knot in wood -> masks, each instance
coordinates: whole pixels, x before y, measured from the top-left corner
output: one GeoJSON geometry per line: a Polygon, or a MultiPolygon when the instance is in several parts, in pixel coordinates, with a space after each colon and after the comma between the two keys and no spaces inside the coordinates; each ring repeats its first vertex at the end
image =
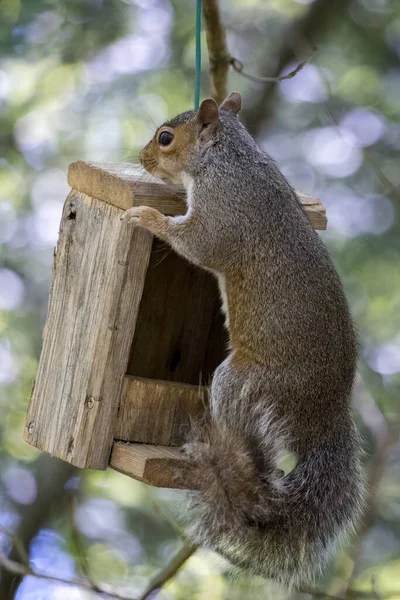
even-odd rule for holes
{"type": "Polygon", "coordinates": [[[86,397],[85,404],[86,408],[90,409],[93,408],[95,401],[95,399],[91,396],[87,398],[86,397]]]}

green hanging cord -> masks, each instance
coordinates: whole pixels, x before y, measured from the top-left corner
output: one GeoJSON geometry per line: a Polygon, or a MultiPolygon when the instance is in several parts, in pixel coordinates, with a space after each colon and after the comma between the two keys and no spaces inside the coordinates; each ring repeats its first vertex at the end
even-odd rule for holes
{"type": "Polygon", "coordinates": [[[196,59],[195,82],[194,110],[197,110],[199,106],[200,96],[200,88],[201,66],[201,32],[202,10],[202,0],[196,0],[196,59]]]}

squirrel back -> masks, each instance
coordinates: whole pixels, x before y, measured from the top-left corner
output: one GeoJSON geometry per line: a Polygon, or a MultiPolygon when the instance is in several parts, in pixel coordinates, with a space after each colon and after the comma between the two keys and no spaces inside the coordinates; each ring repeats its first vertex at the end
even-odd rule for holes
{"type": "Polygon", "coordinates": [[[230,354],[215,372],[211,387],[209,412],[205,424],[186,446],[187,459],[199,483],[199,491],[190,493],[191,534],[195,542],[218,551],[237,565],[292,586],[308,581],[321,572],[334,549],[346,540],[361,516],[365,494],[360,457],[360,441],[352,417],[350,405],[357,358],[356,336],[341,283],[326,249],[308,221],[297,196],[272,159],[260,149],[237,118],[241,103],[240,94],[232,93],[219,108],[213,100],[205,100],[197,112],[189,111],[164,124],[140,154],[145,169],[169,182],[183,182],[187,190],[188,211],[185,217],[170,218],[144,206],[132,210],[128,218],[168,242],[177,252],[218,276],[230,341],[230,354]]]}

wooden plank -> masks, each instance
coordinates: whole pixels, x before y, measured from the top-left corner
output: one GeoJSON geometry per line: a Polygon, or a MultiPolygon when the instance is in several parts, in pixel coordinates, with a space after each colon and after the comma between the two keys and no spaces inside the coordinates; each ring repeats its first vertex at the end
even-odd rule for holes
{"type": "Polygon", "coordinates": [[[59,240],[54,260],[52,285],[42,351],[36,381],[27,416],[25,440],[31,444],[79,467],[103,469],[107,467],[113,439],[113,425],[117,410],[151,250],[152,236],[144,230],[127,227],[120,221],[121,211],[113,206],[73,190],[66,201],[62,218],[59,240]]]}
{"type": "Polygon", "coordinates": [[[132,444],[121,442],[116,442],[113,446],[109,466],[114,469],[126,475],[145,483],[158,487],[178,489],[196,489],[196,484],[190,473],[190,470],[184,460],[180,450],[177,448],[140,444],[132,444]]]}
{"type": "MultiPolygon", "coordinates": [[[[186,213],[186,206],[184,200],[185,192],[181,185],[167,185],[146,172],[141,165],[126,163],[100,163],[77,161],[70,165],[68,175],[68,183],[74,188],[92,197],[100,199],[112,205],[125,210],[133,206],[145,205],[153,207],[168,215],[180,215],[186,213]]],[[[327,223],[326,211],[320,200],[301,191],[297,191],[298,196],[311,223],[315,229],[326,229],[327,223]]]]}
{"type": "Polygon", "coordinates": [[[114,428],[114,438],[120,440],[170,446],[179,446],[185,443],[187,434],[190,429],[190,419],[199,417],[204,411],[204,407],[207,400],[207,388],[166,381],[159,381],[127,376],[125,376],[121,396],[121,400],[114,428]]]}
{"type": "MultiPolygon", "coordinates": [[[[184,260],[158,239],[154,243],[138,317],[127,374],[150,379],[174,381],[196,385],[203,384],[208,385],[213,371],[225,357],[226,353],[214,354],[214,362],[209,361],[207,372],[205,368],[205,358],[209,341],[210,328],[216,311],[220,309],[219,293],[214,276],[184,260]]],[[[215,328],[213,342],[219,347],[218,337],[221,333],[215,328]]]]}
{"type": "MultiPolygon", "coordinates": [[[[310,204],[310,203],[305,206],[305,212],[311,224],[315,230],[327,230],[327,217],[325,208],[320,204],[310,204]]],[[[304,198],[300,198],[301,201],[304,198]]]]}
{"type": "Polygon", "coordinates": [[[100,199],[112,205],[125,210],[133,206],[145,205],[156,208],[165,214],[174,215],[184,214],[186,210],[186,205],[184,201],[185,192],[182,186],[172,185],[167,185],[150,175],[140,164],[120,163],[99,163],[76,161],[70,165],[68,173],[68,182],[70,186],[85,193],[90,196],[100,199]]]}

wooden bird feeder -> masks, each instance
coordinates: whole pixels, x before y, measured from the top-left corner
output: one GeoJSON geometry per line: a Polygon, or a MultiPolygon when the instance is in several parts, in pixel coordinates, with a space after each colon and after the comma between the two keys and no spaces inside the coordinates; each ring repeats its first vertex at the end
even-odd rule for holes
{"type": "MultiPolygon", "coordinates": [[[[70,165],[68,181],[72,189],[64,205],[58,244],[55,252],[47,320],[43,335],[43,344],[38,371],[28,411],[24,437],[28,443],[80,468],[103,469],[110,467],[146,483],[162,487],[195,488],[196,484],[177,467],[182,461],[180,449],[190,426],[190,417],[201,415],[207,400],[207,388],[214,370],[225,357],[227,335],[224,328],[217,285],[212,275],[190,264],[145,230],[128,225],[120,220],[124,210],[139,205],[151,206],[168,215],[185,214],[184,190],[179,186],[167,186],[144,172],[140,165],[88,163],[78,161],[70,165]]],[[[306,213],[315,229],[326,229],[326,211],[318,199],[299,193],[306,213]]]]}

